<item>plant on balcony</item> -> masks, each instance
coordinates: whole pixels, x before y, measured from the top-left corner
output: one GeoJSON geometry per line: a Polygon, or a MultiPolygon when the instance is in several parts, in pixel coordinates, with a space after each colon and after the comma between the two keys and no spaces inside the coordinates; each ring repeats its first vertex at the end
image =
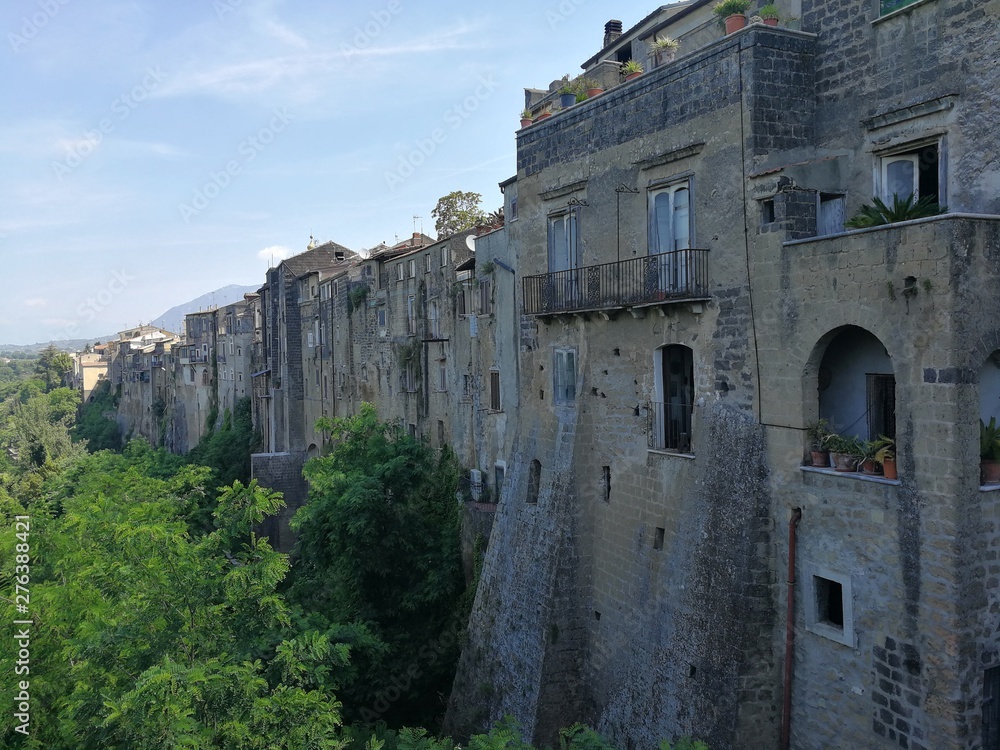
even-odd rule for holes
{"type": "Polygon", "coordinates": [[[522,128],[526,127],[532,124],[533,120],[532,115],[530,109],[524,109],[521,114],[521,124],[520,122],[522,128]]]}
{"type": "Polygon", "coordinates": [[[829,461],[829,451],[826,441],[830,433],[827,420],[821,419],[816,422],[809,425],[806,429],[806,433],[809,439],[812,464],[813,467],[827,468],[830,466],[829,461]]]}
{"type": "Polygon", "coordinates": [[[876,449],[873,460],[882,466],[883,474],[886,479],[894,480],[898,478],[896,463],[895,443],[893,439],[885,436],[881,436],[876,442],[876,449]]]}
{"type": "Polygon", "coordinates": [[[1000,483],[1000,428],[996,423],[996,417],[991,417],[989,424],[980,419],[980,432],[981,484],[1000,483]]]}
{"type": "Polygon", "coordinates": [[[901,199],[898,195],[894,194],[891,207],[877,197],[873,197],[873,205],[863,204],[856,214],[844,223],[845,227],[853,229],[866,228],[939,215],[947,211],[947,206],[940,206],[932,196],[926,196],[916,201],[913,194],[901,199]]]}
{"type": "Polygon", "coordinates": [[[757,13],[763,20],[766,25],[777,26],[780,17],[778,9],[776,5],[772,3],[768,3],[760,8],[757,13]]]}
{"type": "Polygon", "coordinates": [[[870,475],[875,475],[880,473],[881,468],[881,463],[877,461],[876,456],[883,446],[882,439],[875,440],[860,441],[860,446],[861,452],[859,466],[859,470],[865,474],[870,475]]]}
{"type": "Polygon", "coordinates": [[[858,469],[863,451],[861,441],[856,437],[849,437],[837,434],[829,434],[825,441],[833,460],[835,470],[839,472],[854,472],[858,469]]]}
{"type": "Polygon", "coordinates": [[[650,48],[654,55],[654,61],[657,66],[662,65],[673,60],[680,45],[679,42],[667,36],[652,40],[650,48]]]}
{"type": "Polygon", "coordinates": [[[751,0],[723,0],[713,7],[713,11],[720,19],[724,21],[727,35],[732,33],[746,26],[747,20],[745,14],[751,4],[751,0]]]}
{"type": "Polygon", "coordinates": [[[582,88],[587,98],[591,98],[603,93],[604,90],[596,79],[590,78],[581,78],[578,79],[580,87],[582,88]]]}
{"type": "Polygon", "coordinates": [[[534,121],[540,121],[548,118],[552,116],[553,112],[550,107],[546,107],[536,116],[534,121]]]}
{"type": "Polygon", "coordinates": [[[640,76],[644,71],[643,65],[638,61],[631,59],[623,64],[622,71],[625,76],[625,80],[628,81],[640,76]]]}
{"type": "Polygon", "coordinates": [[[577,92],[572,83],[568,82],[559,89],[559,96],[560,106],[563,108],[567,108],[573,106],[577,100],[577,92]]]}

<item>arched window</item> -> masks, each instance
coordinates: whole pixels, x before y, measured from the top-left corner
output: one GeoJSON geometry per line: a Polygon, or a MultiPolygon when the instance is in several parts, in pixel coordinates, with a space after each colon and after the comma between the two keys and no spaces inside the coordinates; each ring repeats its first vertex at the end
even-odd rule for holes
{"type": "Polygon", "coordinates": [[[855,326],[847,326],[831,340],[824,354],[818,375],[820,417],[827,420],[832,430],[842,435],[873,441],[882,436],[895,439],[895,381],[892,363],[883,344],[871,333],[855,326]]]}
{"type": "Polygon", "coordinates": [[[538,502],[540,487],[541,464],[537,459],[533,459],[530,464],[528,482],[527,503],[534,504],[538,502]]]}
{"type": "Polygon", "coordinates": [[[692,412],[694,397],[693,354],[691,349],[682,345],[669,345],[656,350],[654,359],[655,391],[649,414],[648,437],[650,449],[688,453],[692,449],[692,412]]]}

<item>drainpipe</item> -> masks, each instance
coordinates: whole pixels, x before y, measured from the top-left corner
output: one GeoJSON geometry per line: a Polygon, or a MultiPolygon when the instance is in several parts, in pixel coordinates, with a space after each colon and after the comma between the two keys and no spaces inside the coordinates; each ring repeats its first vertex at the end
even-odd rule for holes
{"type": "Polygon", "coordinates": [[[796,528],[802,517],[802,508],[795,508],[789,521],[787,592],[786,634],[783,687],[783,712],[780,750],[789,750],[790,745],[791,707],[791,685],[793,670],[794,614],[794,591],[796,540],[796,528]]]}

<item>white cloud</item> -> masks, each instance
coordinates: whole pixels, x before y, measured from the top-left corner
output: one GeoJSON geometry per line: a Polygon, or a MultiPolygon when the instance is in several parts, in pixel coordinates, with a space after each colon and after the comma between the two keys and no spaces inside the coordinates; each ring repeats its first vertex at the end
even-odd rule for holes
{"type": "Polygon", "coordinates": [[[24,305],[27,307],[45,307],[48,303],[47,299],[41,298],[31,298],[24,301],[24,305]]]}
{"type": "Polygon", "coordinates": [[[272,261],[277,262],[291,257],[293,253],[292,249],[277,245],[264,248],[257,253],[258,259],[271,263],[272,261]]]}

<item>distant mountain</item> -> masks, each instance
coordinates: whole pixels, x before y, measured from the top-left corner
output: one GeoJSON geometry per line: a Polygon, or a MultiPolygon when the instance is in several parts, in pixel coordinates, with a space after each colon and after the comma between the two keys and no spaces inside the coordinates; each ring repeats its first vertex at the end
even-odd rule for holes
{"type": "Polygon", "coordinates": [[[13,353],[20,353],[37,354],[51,345],[62,351],[71,352],[82,351],[88,343],[105,342],[116,336],[112,334],[106,336],[87,339],[71,339],[43,342],[32,344],[0,344],[0,355],[9,355],[13,353]]]}
{"type": "Polygon", "coordinates": [[[245,293],[257,292],[261,285],[248,286],[228,285],[183,304],[175,306],[154,320],[150,324],[174,333],[183,334],[184,330],[184,319],[187,314],[215,307],[221,307],[242,300],[245,293]]]}

